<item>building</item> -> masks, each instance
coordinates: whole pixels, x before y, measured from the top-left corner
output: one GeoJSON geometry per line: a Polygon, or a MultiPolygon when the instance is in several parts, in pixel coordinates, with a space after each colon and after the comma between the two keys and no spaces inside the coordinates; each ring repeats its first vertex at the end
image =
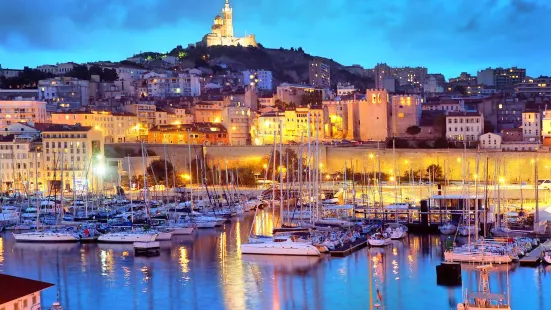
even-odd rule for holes
{"type": "Polygon", "coordinates": [[[542,125],[542,132],[541,130],[542,137],[544,141],[544,144],[548,145],[547,141],[548,142],[551,141],[551,110],[547,110],[543,112],[542,125]]]}
{"type": "Polygon", "coordinates": [[[342,97],[340,96],[345,96],[349,95],[354,94],[357,90],[354,85],[353,85],[349,83],[338,83],[337,86],[337,96],[342,97]]]}
{"type": "Polygon", "coordinates": [[[502,140],[502,139],[501,135],[493,133],[488,133],[480,135],[479,140],[479,145],[481,149],[490,149],[501,150],[502,140]]]}
{"type": "Polygon", "coordinates": [[[260,90],[265,90],[270,91],[273,89],[272,72],[268,70],[244,70],[243,73],[243,86],[256,86],[260,90]]]}
{"type": "Polygon", "coordinates": [[[374,68],[375,84],[375,88],[378,89],[383,89],[384,87],[384,81],[385,77],[390,77],[391,75],[391,68],[385,63],[378,63],[374,68]]]}
{"type": "Polygon", "coordinates": [[[44,165],[43,170],[46,174],[45,179],[47,184],[46,188],[53,193],[62,189],[67,190],[85,190],[95,188],[100,188],[103,174],[105,169],[105,164],[103,160],[104,150],[104,140],[101,131],[97,130],[90,126],[73,125],[58,125],[56,124],[44,129],[42,133],[42,153],[44,165]]]}
{"type": "Polygon", "coordinates": [[[420,121],[422,109],[421,97],[417,95],[395,95],[391,97],[391,108],[388,122],[390,125],[390,135],[396,137],[409,137],[406,131],[410,127],[420,125],[420,121]]]}
{"type": "Polygon", "coordinates": [[[316,88],[320,88],[325,89],[330,87],[330,65],[324,62],[319,59],[315,59],[309,62],[309,84],[316,88]]]}
{"type": "Polygon", "coordinates": [[[277,87],[276,98],[283,102],[289,104],[293,103],[296,105],[301,105],[304,96],[308,96],[312,97],[321,104],[325,97],[325,93],[324,89],[317,88],[305,85],[297,84],[282,83],[277,87]]]}
{"type": "Polygon", "coordinates": [[[191,109],[193,114],[195,118],[194,121],[198,123],[221,123],[223,118],[222,114],[223,106],[217,103],[203,102],[199,102],[194,105],[191,109]]]}
{"type": "Polygon", "coordinates": [[[134,104],[125,105],[122,109],[126,112],[136,115],[140,124],[145,125],[145,129],[153,127],[157,122],[156,118],[157,114],[156,113],[157,109],[155,105],[151,103],[132,103],[134,104]]]}
{"type": "Polygon", "coordinates": [[[91,111],[83,112],[75,111],[73,112],[56,112],[51,114],[51,120],[53,124],[75,125],[88,126],[100,131],[106,143],[113,143],[136,142],[146,135],[144,131],[148,128],[143,124],[141,124],[136,115],[128,112],[119,113],[115,113],[104,111],[91,111]]]}
{"type": "Polygon", "coordinates": [[[46,73],[50,73],[56,75],[64,75],[72,71],[77,64],[70,62],[66,63],[62,63],[54,65],[42,65],[37,67],[36,69],[42,72],[46,73]]]}
{"type": "Polygon", "coordinates": [[[477,84],[479,85],[490,86],[494,86],[495,81],[494,80],[495,70],[491,68],[487,68],[485,69],[477,72],[477,84]]]}
{"type": "Polygon", "coordinates": [[[429,76],[423,85],[423,89],[424,93],[434,94],[443,93],[444,91],[442,84],[440,84],[435,76],[429,76]]]}
{"type": "Polygon", "coordinates": [[[436,100],[432,100],[425,102],[422,106],[422,110],[427,111],[439,111],[450,112],[465,111],[465,103],[463,99],[447,98],[439,98],[436,100]]]}
{"type": "Polygon", "coordinates": [[[0,128],[11,124],[24,122],[25,123],[43,123],[48,120],[46,110],[46,103],[42,101],[34,101],[15,100],[11,101],[0,101],[0,128]]]}
{"type": "Polygon", "coordinates": [[[257,127],[252,129],[252,135],[254,138],[254,145],[261,145],[272,144],[280,142],[280,129],[283,124],[285,120],[285,112],[270,112],[268,113],[264,113],[258,116],[257,123],[257,127]]]}
{"type": "Polygon", "coordinates": [[[508,129],[505,129],[501,130],[501,134],[502,140],[504,142],[523,141],[522,132],[522,128],[512,128],[508,129]]]}
{"type": "Polygon", "coordinates": [[[302,141],[307,141],[309,133],[312,140],[318,139],[322,141],[324,137],[323,128],[323,109],[295,108],[297,109],[288,110],[284,111],[283,131],[284,141],[287,143],[291,141],[298,143],[302,141]]]}
{"type": "Polygon", "coordinates": [[[0,100],[36,100],[38,97],[38,90],[36,89],[0,89],[0,100]]]}
{"type": "Polygon", "coordinates": [[[506,88],[511,88],[515,85],[523,82],[526,76],[526,69],[519,68],[515,67],[509,68],[496,68],[494,72],[494,85],[498,90],[506,88]]]}
{"type": "Polygon", "coordinates": [[[42,80],[38,81],[38,100],[51,102],[56,104],[60,107],[65,108],[77,109],[83,107],[88,106],[89,102],[89,86],[90,82],[86,80],[79,80],[75,78],[67,77],[57,77],[52,79],[42,80]]]}
{"type": "Polygon", "coordinates": [[[389,115],[390,101],[388,92],[383,89],[368,89],[364,100],[356,100],[355,98],[347,103],[348,111],[347,139],[362,141],[385,141],[389,135],[389,123],[388,125],[389,115]]]}
{"type": "Polygon", "coordinates": [[[222,16],[218,15],[215,17],[213,26],[211,28],[211,32],[205,35],[199,44],[209,46],[223,45],[226,46],[257,46],[256,40],[254,35],[250,34],[244,37],[235,37],[233,27],[233,12],[228,0],[226,0],[224,8],[222,10],[222,16]]]}
{"type": "Polygon", "coordinates": [[[19,123],[14,123],[6,126],[0,129],[0,136],[15,135],[15,136],[20,135],[26,135],[34,137],[39,137],[41,133],[38,129],[27,123],[21,123],[17,122],[19,123]]]}
{"type": "Polygon", "coordinates": [[[423,85],[425,82],[428,75],[428,70],[424,67],[396,67],[390,69],[390,75],[396,78],[397,81],[400,86],[409,85],[423,85]]]}
{"type": "MultiPolygon", "coordinates": [[[[324,101],[323,104],[323,112],[324,118],[323,122],[324,126],[324,137],[327,139],[339,139],[341,140],[346,138],[348,134],[348,106],[349,102],[354,102],[356,97],[351,100],[346,100],[324,101]]],[[[363,100],[365,101],[365,97],[363,100]]]]}
{"type": "Polygon", "coordinates": [[[449,112],[446,117],[446,136],[449,141],[477,141],[480,135],[482,135],[484,131],[484,118],[480,113],[476,112],[449,112]]]}
{"type": "Polygon", "coordinates": [[[168,144],[184,144],[213,145],[229,145],[229,137],[226,129],[222,124],[216,123],[195,123],[188,125],[162,125],[156,126],[149,130],[147,142],[149,143],[168,144]]]}
{"type": "Polygon", "coordinates": [[[521,141],[519,142],[503,142],[501,146],[501,150],[510,152],[515,151],[523,151],[534,152],[539,150],[542,144],[538,141],[521,141]]]}
{"type": "Polygon", "coordinates": [[[524,80],[522,83],[516,84],[514,88],[516,93],[535,95],[551,96],[551,78],[544,77],[546,78],[528,79],[524,80]]]}
{"type": "Polygon", "coordinates": [[[477,78],[466,72],[462,72],[457,78],[451,78],[449,79],[449,83],[453,85],[472,86],[477,85],[477,78]]]}
{"type": "MultiPolygon", "coordinates": [[[[36,150],[36,146],[32,143],[36,140],[36,135],[20,133],[16,135],[12,134],[8,135],[3,135],[0,139],[0,192],[5,192],[10,191],[15,193],[24,194],[28,189],[39,190],[43,190],[42,184],[43,176],[40,169],[35,178],[35,156],[39,156],[36,150]],[[38,179],[38,184],[34,181],[38,179]],[[39,185],[38,189],[35,184],[39,185]]],[[[37,164],[37,168],[41,169],[41,160],[37,164]]]]}
{"type": "Polygon", "coordinates": [[[53,284],[4,274],[0,274],[0,283],[2,283],[2,292],[0,295],[0,309],[4,310],[32,310],[41,308],[41,291],[54,286],[53,284]]]}
{"type": "Polygon", "coordinates": [[[519,128],[522,124],[522,113],[525,109],[525,102],[516,97],[510,97],[508,98],[502,98],[497,104],[497,108],[496,112],[497,116],[497,129],[500,131],[507,128],[519,128]]]}
{"type": "Polygon", "coordinates": [[[139,97],[154,97],[158,98],[175,97],[193,97],[200,96],[201,92],[200,82],[200,78],[193,74],[182,73],[172,76],[173,75],[150,73],[143,76],[142,86],[143,90],[139,91],[139,97]]]}
{"type": "Polygon", "coordinates": [[[528,141],[539,141],[542,133],[541,128],[542,119],[540,111],[527,111],[522,112],[522,128],[523,140],[528,141]]]}
{"type": "Polygon", "coordinates": [[[275,104],[276,97],[272,94],[264,94],[257,97],[259,106],[264,107],[273,107],[275,104]]]}
{"type": "Polygon", "coordinates": [[[228,131],[229,145],[246,145],[251,144],[251,138],[250,133],[251,125],[250,123],[251,109],[247,107],[234,105],[229,105],[231,106],[224,107],[222,111],[222,123],[228,131]]]}
{"type": "Polygon", "coordinates": [[[3,68],[0,64],[0,77],[11,78],[18,77],[22,70],[15,69],[11,69],[3,68]]]}

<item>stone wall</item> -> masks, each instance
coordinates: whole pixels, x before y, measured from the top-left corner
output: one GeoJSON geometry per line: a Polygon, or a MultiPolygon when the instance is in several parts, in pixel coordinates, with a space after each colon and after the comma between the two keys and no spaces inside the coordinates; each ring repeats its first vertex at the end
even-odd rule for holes
{"type": "MultiPolygon", "coordinates": [[[[390,149],[377,149],[377,147],[346,147],[328,146],[322,145],[320,149],[320,164],[324,173],[331,173],[342,171],[345,165],[349,168],[353,163],[356,171],[378,171],[379,161],[382,172],[392,175],[402,176],[409,170],[425,170],[429,165],[434,164],[440,165],[450,180],[462,180],[464,175],[471,180],[475,174],[484,180],[486,160],[488,164],[488,179],[503,177],[507,183],[515,183],[520,181],[532,183],[537,159],[538,173],[538,179],[551,179],[551,152],[517,152],[483,151],[455,149],[398,149],[394,151],[390,149]],[[476,168],[478,157],[478,173],[476,168]]],[[[228,167],[268,163],[264,160],[273,152],[273,146],[191,146],[192,160],[196,156],[200,158],[205,154],[210,163],[215,162],[223,166],[227,160],[228,167]]],[[[188,145],[166,145],[166,152],[178,171],[187,171],[188,159],[188,145]]],[[[146,144],[147,149],[153,151],[162,158],[164,146],[160,144],[146,144]]],[[[283,150],[290,148],[299,153],[301,149],[305,155],[308,147],[300,147],[296,145],[284,145],[283,150]]],[[[140,149],[140,144],[116,144],[118,146],[140,149]]],[[[106,148],[113,147],[115,144],[107,144],[106,148]]]]}

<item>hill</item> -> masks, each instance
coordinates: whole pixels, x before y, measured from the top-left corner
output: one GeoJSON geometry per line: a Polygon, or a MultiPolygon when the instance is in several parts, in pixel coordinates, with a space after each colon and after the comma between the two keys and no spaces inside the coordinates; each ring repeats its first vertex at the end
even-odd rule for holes
{"type": "MultiPolygon", "coordinates": [[[[367,88],[374,88],[374,82],[372,78],[361,76],[347,70],[346,67],[330,59],[310,55],[304,52],[301,48],[295,49],[275,49],[265,48],[261,46],[257,47],[239,47],[227,46],[197,47],[191,46],[187,48],[178,46],[168,53],[168,55],[179,57],[181,61],[198,67],[213,67],[220,64],[227,64],[232,70],[239,71],[247,69],[263,69],[272,71],[273,77],[275,83],[287,82],[292,83],[308,83],[308,70],[309,62],[315,58],[321,59],[331,66],[331,86],[335,89],[338,82],[350,82],[363,92],[367,88]]],[[[136,56],[161,56],[161,54],[148,52],[136,56]]]]}

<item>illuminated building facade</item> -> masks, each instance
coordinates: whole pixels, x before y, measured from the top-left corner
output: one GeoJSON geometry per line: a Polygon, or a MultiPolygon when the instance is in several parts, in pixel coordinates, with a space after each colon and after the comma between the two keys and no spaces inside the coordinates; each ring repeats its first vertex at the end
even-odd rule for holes
{"type": "Polygon", "coordinates": [[[11,101],[0,101],[0,128],[11,124],[24,122],[33,123],[43,123],[47,121],[46,103],[42,101],[30,101],[15,100],[11,101]]]}
{"type": "Polygon", "coordinates": [[[213,26],[211,28],[211,32],[205,35],[201,43],[199,43],[208,46],[206,47],[219,45],[230,46],[258,46],[254,35],[250,34],[243,37],[234,37],[233,22],[233,11],[229,4],[229,0],[226,0],[224,8],[222,10],[222,15],[217,15],[214,20],[213,26]]]}
{"type": "Polygon", "coordinates": [[[188,125],[162,125],[156,126],[149,130],[147,142],[149,143],[168,144],[184,144],[213,145],[225,145],[229,144],[229,137],[226,129],[222,124],[216,123],[195,123],[188,125]]]}

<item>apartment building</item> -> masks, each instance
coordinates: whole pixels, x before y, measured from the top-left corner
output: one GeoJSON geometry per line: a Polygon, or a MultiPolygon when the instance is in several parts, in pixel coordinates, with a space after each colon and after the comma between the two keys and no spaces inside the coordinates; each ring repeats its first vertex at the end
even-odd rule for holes
{"type": "Polygon", "coordinates": [[[27,123],[43,123],[48,121],[46,109],[46,103],[42,101],[28,101],[18,100],[8,101],[0,100],[0,127],[4,127],[11,124],[24,122],[27,123]]]}

